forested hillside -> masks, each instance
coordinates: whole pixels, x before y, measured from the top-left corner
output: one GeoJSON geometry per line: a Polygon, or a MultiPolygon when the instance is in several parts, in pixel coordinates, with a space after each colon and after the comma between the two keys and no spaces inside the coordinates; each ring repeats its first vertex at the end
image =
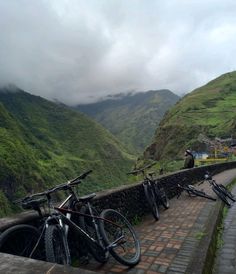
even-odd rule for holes
{"type": "Polygon", "coordinates": [[[18,89],[5,88],[0,90],[0,200],[1,205],[0,215],[6,214],[11,211],[11,205],[8,201],[22,196],[27,193],[36,192],[52,185],[63,182],[68,179],[72,178],[88,169],[94,170],[90,178],[80,185],[81,192],[84,193],[113,187],[127,182],[126,172],[130,170],[134,159],[117,139],[104,128],[84,115],[72,110],[67,107],[55,104],[40,97],[31,95],[30,94],[18,89]]]}

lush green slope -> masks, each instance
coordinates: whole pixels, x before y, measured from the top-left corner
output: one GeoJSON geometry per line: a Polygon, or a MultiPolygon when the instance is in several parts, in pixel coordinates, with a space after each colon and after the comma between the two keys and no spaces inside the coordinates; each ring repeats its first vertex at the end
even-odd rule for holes
{"type": "Polygon", "coordinates": [[[161,90],[157,91],[151,91],[140,93],[126,95],[122,94],[118,96],[110,98],[101,102],[85,105],[80,105],[76,108],[94,118],[105,127],[108,129],[128,147],[130,151],[137,153],[143,151],[145,147],[149,144],[160,121],[167,109],[169,109],[180,98],[168,90],[161,90]]]}
{"type": "Polygon", "coordinates": [[[127,181],[126,172],[130,169],[134,159],[126,151],[116,138],[101,126],[84,115],[65,107],[50,102],[40,97],[34,96],[22,91],[12,92],[6,89],[0,91],[0,191],[1,203],[5,204],[0,214],[9,212],[6,198],[13,199],[22,195],[27,192],[33,192],[41,190],[48,186],[59,183],[71,178],[88,169],[93,169],[94,171],[90,179],[79,187],[83,193],[102,189],[123,184],[127,181]]]}
{"type": "Polygon", "coordinates": [[[144,154],[146,158],[152,158],[156,159],[165,158],[173,159],[182,154],[186,148],[199,149],[201,148],[201,143],[197,140],[200,133],[204,134],[211,138],[218,137],[229,137],[232,135],[236,136],[236,72],[235,72],[225,74],[210,82],[206,85],[193,91],[184,97],[166,114],[161,122],[159,127],[156,132],[154,141],[147,149],[144,154]]]}

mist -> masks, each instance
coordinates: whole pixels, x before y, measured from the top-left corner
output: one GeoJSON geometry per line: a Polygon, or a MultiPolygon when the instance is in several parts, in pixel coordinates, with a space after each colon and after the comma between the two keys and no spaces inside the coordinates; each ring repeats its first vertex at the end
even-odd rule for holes
{"type": "Polygon", "coordinates": [[[36,0],[0,0],[0,23],[1,27],[0,54],[0,86],[12,84],[33,94],[41,96],[51,100],[55,99],[70,105],[96,101],[105,96],[129,91],[140,91],[160,89],[168,89],[178,94],[187,93],[224,73],[235,70],[236,60],[236,2],[231,0],[221,1],[216,0],[202,1],[174,0],[170,1],[158,0],[154,1],[124,0],[96,0],[85,1],[79,0],[36,0]]]}

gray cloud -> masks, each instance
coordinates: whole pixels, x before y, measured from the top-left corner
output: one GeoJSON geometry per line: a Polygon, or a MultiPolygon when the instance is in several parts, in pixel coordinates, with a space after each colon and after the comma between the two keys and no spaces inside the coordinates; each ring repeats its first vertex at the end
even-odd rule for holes
{"type": "Polygon", "coordinates": [[[235,70],[236,34],[236,2],[232,0],[200,0],[196,1],[178,0],[165,1],[161,0],[142,1],[138,0],[82,0],[0,0],[0,24],[1,28],[0,45],[0,85],[12,83],[32,93],[51,99],[55,98],[66,103],[72,104],[95,100],[106,95],[132,90],[142,90],[168,88],[177,93],[188,92],[225,72],[235,70]]]}

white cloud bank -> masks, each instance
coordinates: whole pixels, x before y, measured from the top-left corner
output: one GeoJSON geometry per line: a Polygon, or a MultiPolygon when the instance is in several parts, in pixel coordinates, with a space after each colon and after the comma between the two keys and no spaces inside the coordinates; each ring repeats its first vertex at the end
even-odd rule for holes
{"type": "Polygon", "coordinates": [[[0,85],[12,83],[29,92],[51,99],[55,98],[66,103],[71,104],[86,102],[97,99],[108,94],[113,94],[130,90],[142,90],[167,88],[177,93],[188,92],[225,72],[236,70],[236,0],[191,0],[151,0],[147,1],[135,0],[9,0],[0,0],[0,24],[1,28],[0,43],[0,85]]]}

